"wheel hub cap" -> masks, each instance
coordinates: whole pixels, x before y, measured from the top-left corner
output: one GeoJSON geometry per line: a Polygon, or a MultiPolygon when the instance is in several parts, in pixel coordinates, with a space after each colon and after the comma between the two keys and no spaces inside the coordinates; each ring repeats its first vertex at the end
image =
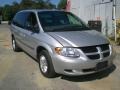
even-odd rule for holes
{"type": "Polygon", "coordinates": [[[14,50],[15,48],[15,40],[12,40],[12,44],[14,50]]]}
{"type": "Polygon", "coordinates": [[[43,73],[46,73],[48,69],[48,66],[47,61],[45,56],[41,56],[40,59],[40,67],[43,73]]]}

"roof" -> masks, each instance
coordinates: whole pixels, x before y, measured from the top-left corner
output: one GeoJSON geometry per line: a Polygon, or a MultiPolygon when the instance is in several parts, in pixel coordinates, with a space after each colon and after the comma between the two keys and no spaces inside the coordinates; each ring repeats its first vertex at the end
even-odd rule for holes
{"type": "Polygon", "coordinates": [[[25,10],[18,11],[20,12],[30,12],[30,11],[34,12],[38,12],[49,11],[63,11],[63,10],[51,9],[29,9],[25,10]]]}

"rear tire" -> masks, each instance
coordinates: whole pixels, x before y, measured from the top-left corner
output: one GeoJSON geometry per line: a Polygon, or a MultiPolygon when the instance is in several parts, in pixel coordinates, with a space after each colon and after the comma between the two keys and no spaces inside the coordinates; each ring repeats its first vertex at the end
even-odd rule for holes
{"type": "Polygon", "coordinates": [[[18,46],[14,37],[12,37],[12,45],[13,51],[17,52],[21,51],[20,47],[18,46]]]}
{"type": "Polygon", "coordinates": [[[40,52],[39,57],[39,67],[42,74],[44,76],[48,78],[52,78],[56,76],[56,75],[52,62],[52,60],[49,54],[46,50],[44,50],[40,52]]]}

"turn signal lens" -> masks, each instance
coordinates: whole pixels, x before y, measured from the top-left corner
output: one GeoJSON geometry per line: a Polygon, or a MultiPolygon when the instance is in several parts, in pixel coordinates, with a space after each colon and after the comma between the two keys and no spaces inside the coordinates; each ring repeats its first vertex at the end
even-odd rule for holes
{"type": "Polygon", "coordinates": [[[58,47],[56,47],[55,50],[56,53],[60,55],[62,50],[62,48],[58,47]]]}

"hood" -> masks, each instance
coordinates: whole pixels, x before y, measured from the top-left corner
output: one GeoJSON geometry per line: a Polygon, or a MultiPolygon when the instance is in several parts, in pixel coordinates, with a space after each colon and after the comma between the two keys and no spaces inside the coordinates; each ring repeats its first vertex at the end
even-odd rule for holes
{"type": "Polygon", "coordinates": [[[108,43],[108,41],[105,37],[105,36],[98,32],[94,30],[89,30],[85,31],[75,31],[61,32],[46,32],[55,39],[64,46],[65,46],[72,47],[70,46],[77,47],[90,46],[104,44],[108,43]]]}

